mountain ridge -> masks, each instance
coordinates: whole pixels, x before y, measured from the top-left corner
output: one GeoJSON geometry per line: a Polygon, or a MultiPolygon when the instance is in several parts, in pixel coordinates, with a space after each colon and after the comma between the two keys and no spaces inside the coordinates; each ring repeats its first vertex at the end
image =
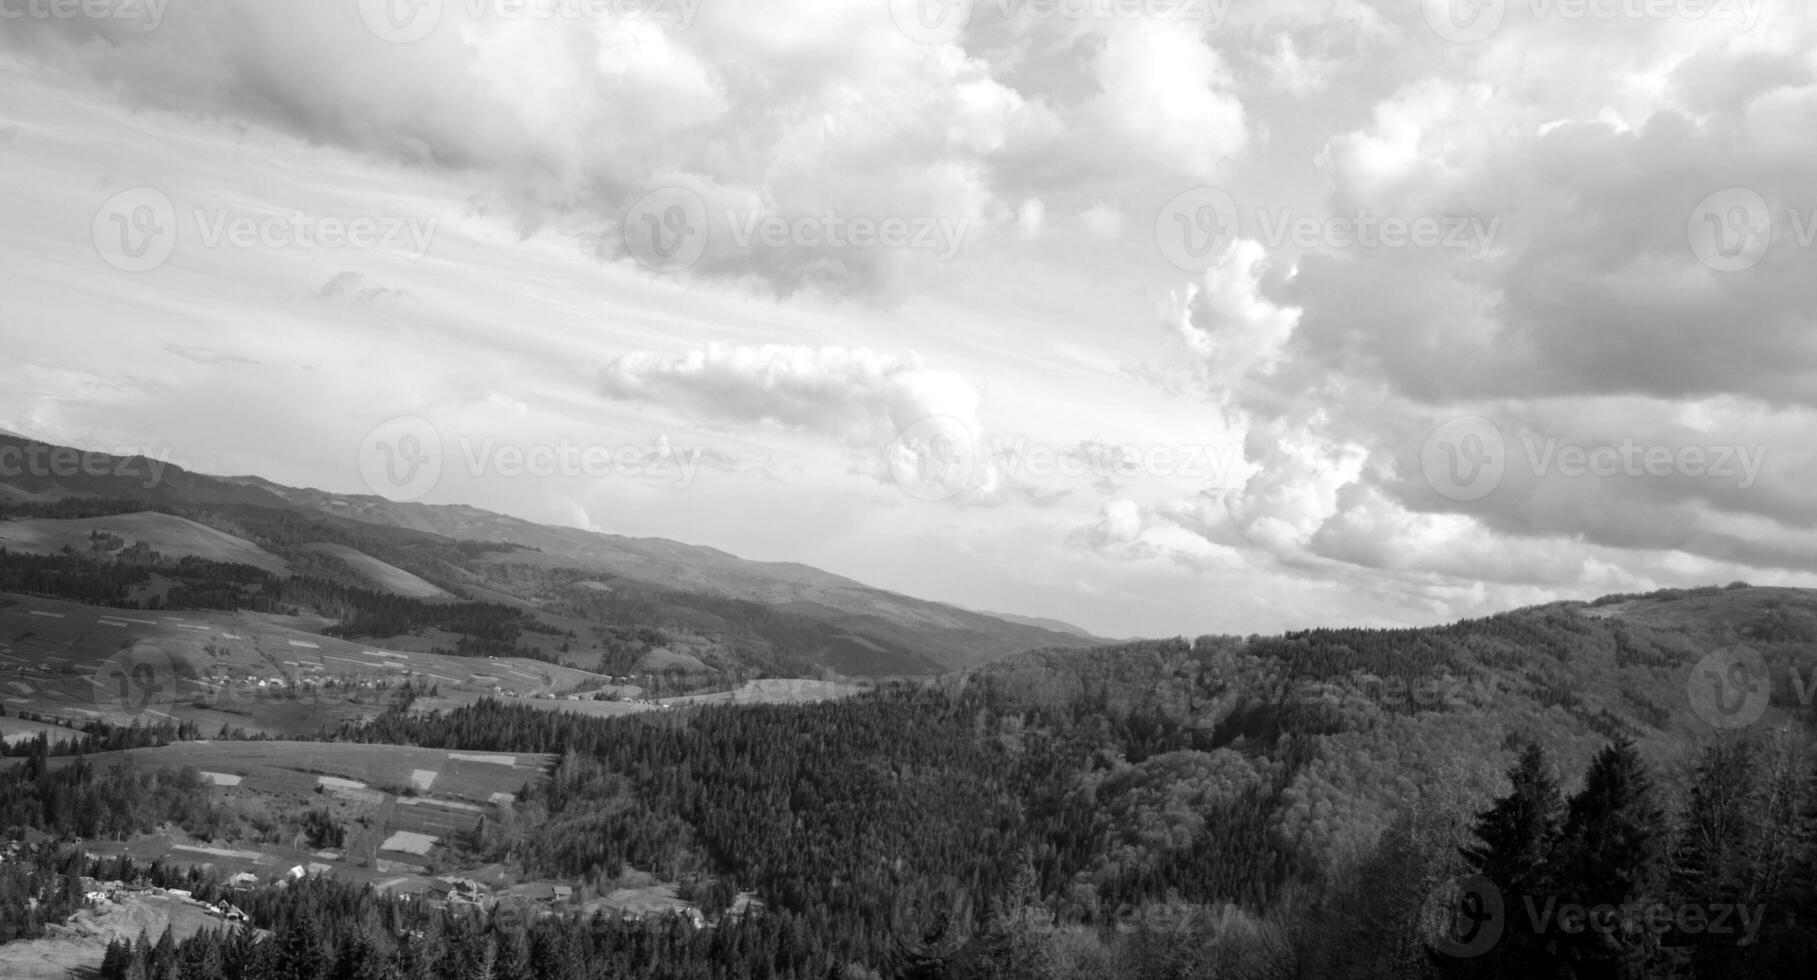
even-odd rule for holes
{"type": "MultiPolygon", "coordinates": [[[[276,515],[285,535],[309,534],[307,524],[291,518],[344,522],[343,532],[427,535],[447,546],[464,541],[523,549],[476,560],[561,570],[579,569],[664,590],[687,607],[689,595],[753,603],[783,615],[821,622],[831,631],[857,634],[892,652],[872,665],[887,672],[917,673],[974,666],[1026,649],[1087,646],[1103,641],[1093,636],[888,591],[799,562],[759,562],[710,547],[660,538],[638,538],[542,524],[464,504],[438,505],[394,502],[381,497],[289,487],[255,475],[224,477],[196,473],[161,460],[155,479],[147,479],[143,458],[85,453],[103,464],[88,468],[65,466],[56,474],[5,471],[0,480],[22,504],[46,504],[78,497],[123,500],[152,509],[217,508],[226,528],[276,515]]],[[[80,452],[21,437],[0,437],[0,450],[49,446],[49,451],[80,452]]],[[[410,568],[418,574],[449,569],[410,568]]]]}

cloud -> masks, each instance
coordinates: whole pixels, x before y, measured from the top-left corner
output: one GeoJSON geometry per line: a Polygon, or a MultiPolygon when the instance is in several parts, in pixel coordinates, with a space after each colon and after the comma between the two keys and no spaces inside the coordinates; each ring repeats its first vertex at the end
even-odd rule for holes
{"type": "Polygon", "coordinates": [[[868,349],[822,348],[777,345],[749,346],[714,344],[680,353],[630,352],[604,370],[600,389],[609,398],[662,404],[722,422],[770,424],[856,442],[876,439],[880,433],[894,433],[924,418],[944,416],[975,422],[980,396],[973,384],[954,373],[931,369],[916,355],[890,355],[868,349]]]}
{"type": "MultiPolygon", "coordinates": [[[[1044,46],[1053,32],[1024,36],[988,61],[953,45],[925,45],[896,30],[885,4],[856,0],[815,6],[811,16],[779,1],[703,5],[685,25],[650,16],[511,16],[514,5],[445,4],[435,30],[414,44],[387,43],[366,27],[354,2],[201,0],[171,5],[155,32],[105,18],[11,20],[0,47],[109,83],[138,104],[275,127],[303,138],[488,182],[526,235],[548,229],[588,241],[604,261],[630,263],[620,226],[632,204],[654,190],[682,186],[702,193],[720,226],[725,214],[766,215],[792,222],[833,212],[847,219],[927,218],[1012,233],[1041,221],[1020,208],[1028,198],[1050,196],[1069,213],[1149,175],[1208,177],[1247,142],[1247,119],[1222,56],[1191,28],[1086,21],[1090,97],[1072,105],[1035,84],[1018,89],[996,66],[1025,58],[1064,59],[1044,46]]],[[[729,244],[721,226],[709,255],[681,278],[742,281],[779,295],[891,296],[905,270],[927,257],[919,250],[802,245],[752,248],[729,244]]]]}

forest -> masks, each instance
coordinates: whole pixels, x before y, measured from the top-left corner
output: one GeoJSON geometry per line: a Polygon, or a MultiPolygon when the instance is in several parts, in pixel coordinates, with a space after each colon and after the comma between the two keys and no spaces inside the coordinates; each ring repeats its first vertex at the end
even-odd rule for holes
{"type": "MultiPolygon", "coordinates": [[[[541,877],[603,887],[633,867],[679,883],[707,915],[704,929],[679,920],[590,920],[499,906],[482,915],[394,902],[327,882],[261,895],[248,910],[257,929],[117,944],[110,977],[779,977],[1334,978],[1803,976],[1817,864],[1817,777],[1809,714],[1788,710],[1781,725],[1725,734],[1689,728],[1666,694],[1699,652],[1684,634],[1547,607],[1425,630],[1321,630],[1270,637],[1153,641],[1091,651],[1037,651],[964,673],[885,685],[857,697],[798,705],[724,705],[597,719],[492,699],[434,714],[399,708],[319,734],[322,739],[559,756],[552,770],[451,847],[453,865],[500,861],[541,877]]],[[[39,773],[7,792],[45,801],[92,790],[39,773]]],[[[1807,654],[1800,641],[1761,639],[1763,656],[1779,663],[1807,654]]],[[[42,803],[14,819],[60,831],[42,803]]],[[[157,813],[160,786],[145,784],[138,805],[157,813]]]]}

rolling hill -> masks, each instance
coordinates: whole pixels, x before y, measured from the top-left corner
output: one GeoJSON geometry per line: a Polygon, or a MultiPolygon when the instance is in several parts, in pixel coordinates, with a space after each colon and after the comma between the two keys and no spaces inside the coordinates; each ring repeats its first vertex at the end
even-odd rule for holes
{"type": "MultiPolygon", "coordinates": [[[[655,538],[633,538],[544,525],[464,506],[430,506],[286,487],[255,477],[213,478],[155,460],[89,455],[88,464],[55,476],[25,474],[0,477],[0,528],[25,550],[84,544],[88,530],[116,527],[130,543],[154,532],[174,550],[166,552],[327,577],[341,584],[431,601],[448,595],[515,606],[558,633],[578,632],[584,625],[550,612],[550,584],[578,577],[600,582],[613,595],[638,599],[617,609],[619,626],[664,625],[715,636],[727,654],[713,668],[756,672],[824,667],[848,673],[922,675],[979,664],[1023,650],[1056,646],[1085,647],[1100,641],[1070,627],[986,614],[893,593],[798,563],[750,561],[716,549],[655,538]]],[[[52,453],[54,448],[15,436],[0,436],[0,451],[52,453]]]]}
{"type": "Polygon", "coordinates": [[[79,519],[30,519],[0,521],[0,548],[29,554],[54,555],[68,548],[87,552],[94,544],[94,534],[111,535],[126,543],[141,542],[161,554],[173,557],[194,557],[216,562],[247,565],[277,574],[289,574],[288,562],[241,538],[181,517],[155,511],[79,519]]]}
{"type": "Polygon", "coordinates": [[[552,566],[579,567],[676,592],[702,593],[750,602],[846,626],[856,633],[875,635],[922,651],[947,668],[972,666],[1021,650],[1050,646],[1086,646],[1103,641],[1068,625],[994,615],[888,592],[802,564],[750,561],[716,549],[655,538],[634,538],[538,524],[466,506],[428,505],[289,488],[254,478],[237,478],[242,484],[282,497],[295,505],[363,522],[431,533],[451,539],[509,544],[541,553],[538,559],[512,555],[514,561],[534,560],[552,566]]]}

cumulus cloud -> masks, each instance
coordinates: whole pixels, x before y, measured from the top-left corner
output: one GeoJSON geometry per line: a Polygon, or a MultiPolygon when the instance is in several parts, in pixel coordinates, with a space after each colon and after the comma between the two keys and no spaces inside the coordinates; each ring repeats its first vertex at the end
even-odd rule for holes
{"type": "MultiPolygon", "coordinates": [[[[1239,242],[1232,258],[1163,303],[1160,324],[1188,357],[1195,382],[1248,433],[1246,455],[1256,472],[1218,509],[1180,500],[1142,510],[1146,523],[1176,512],[1203,539],[1255,549],[1279,560],[1520,586],[1608,584],[1607,568],[1623,566],[1654,581],[1753,569],[1817,571],[1812,507],[1788,488],[1817,467],[1809,442],[1817,353],[1808,343],[1813,288],[1798,230],[1817,205],[1817,179],[1795,163],[1814,147],[1756,119],[1805,120],[1817,101],[1808,49],[1747,37],[1640,24],[1616,58],[1592,60],[1599,91],[1520,71],[1508,60],[1517,36],[1559,25],[1515,23],[1457,72],[1411,78],[1376,100],[1365,125],[1331,135],[1316,157],[1328,180],[1323,215],[1495,223],[1497,239],[1486,249],[1361,247],[1352,242],[1239,242]],[[1466,415],[1491,421],[1504,470],[1492,493],[1467,500],[1437,492],[1421,456],[1435,429],[1466,415]],[[1729,187],[1757,192],[1774,214],[1764,257],[1739,273],[1713,267],[1697,238],[1700,201],[1729,187]],[[1601,459],[1604,471],[1589,472],[1578,459],[1601,459]],[[1656,469],[1637,462],[1651,449],[1656,469]]],[[[1130,537],[1106,518],[1076,539],[1108,550],[1130,537]]],[[[1546,50],[1553,59],[1594,46],[1578,36],[1546,50]]]]}
{"type": "Polygon", "coordinates": [[[903,267],[928,258],[919,248],[830,247],[797,241],[756,249],[725,234],[741,215],[795,222],[834,213],[846,220],[928,219],[1016,236],[1042,224],[1023,202],[1050,194],[1070,212],[1149,174],[1209,177],[1247,141],[1247,119],[1223,56],[1189,25],[1156,30],[1120,19],[1084,23],[1090,97],[1074,104],[1037,83],[1016,83],[998,66],[1030,57],[1071,62],[1030,35],[986,60],[954,44],[924,45],[895,28],[887,4],[856,0],[815,6],[811,17],[780,1],[700,5],[684,23],[672,22],[681,5],[656,5],[648,15],[572,15],[514,16],[517,5],[448,3],[428,35],[408,44],[392,44],[370,31],[354,2],[204,0],[170,5],[155,32],[128,21],[87,18],[11,20],[0,47],[107,82],[138,103],[277,127],[305,138],[488,181],[526,234],[549,228],[590,242],[604,261],[629,261],[620,224],[650,191],[680,186],[702,193],[716,226],[706,258],[688,268],[688,278],[748,280],[779,294],[889,295],[903,267]]]}
{"type": "Polygon", "coordinates": [[[767,423],[855,441],[874,440],[879,433],[899,431],[925,418],[947,416],[975,422],[980,395],[972,384],[955,373],[930,369],[918,355],[888,355],[874,350],[767,345],[757,347],[714,344],[678,353],[634,352],[622,356],[603,372],[601,389],[607,397],[669,405],[721,421],[767,423]]]}

